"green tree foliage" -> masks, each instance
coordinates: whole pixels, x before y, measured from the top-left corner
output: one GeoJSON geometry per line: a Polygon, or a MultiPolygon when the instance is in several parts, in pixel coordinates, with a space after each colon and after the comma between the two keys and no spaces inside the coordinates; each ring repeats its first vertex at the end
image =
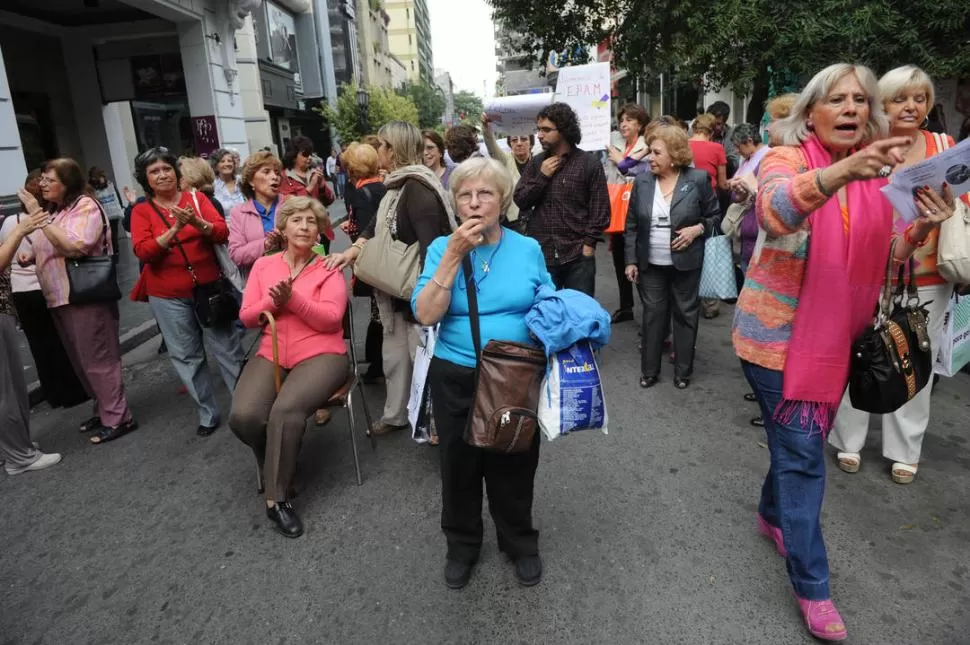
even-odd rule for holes
{"type": "Polygon", "coordinates": [[[618,66],[653,74],[676,70],[681,81],[698,82],[702,79],[713,88],[730,85],[745,91],[757,80],[764,82],[769,66],[805,78],[834,62],[855,62],[869,65],[879,73],[903,64],[916,64],[936,78],[970,75],[970,4],[965,0],[940,0],[930,5],[909,0],[803,0],[796,2],[765,0],[588,0],[562,3],[551,0],[490,0],[497,21],[532,37],[526,40],[538,61],[550,50],[560,51],[613,36],[618,66]]]}
{"type": "Polygon", "coordinates": [[[454,94],[454,101],[456,117],[464,123],[480,124],[480,116],[484,109],[482,99],[474,93],[463,90],[454,94]]]}
{"type": "Polygon", "coordinates": [[[345,84],[340,87],[336,109],[324,103],[318,111],[323,115],[327,122],[333,125],[342,141],[347,142],[358,139],[365,134],[374,133],[383,125],[394,120],[408,121],[418,127],[419,123],[418,109],[410,98],[398,95],[392,90],[376,87],[368,87],[369,97],[368,120],[370,132],[360,132],[359,125],[357,99],[357,85],[345,84]]]}
{"type": "Polygon", "coordinates": [[[446,107],[446,100],[441,90],[425,81],[420,81],[415,83],[410,83],[399,93],[409,98],[417,108],[419,117],[419,126],[423,129],[432,129],[441,124],[441,120],[446,107]]]}

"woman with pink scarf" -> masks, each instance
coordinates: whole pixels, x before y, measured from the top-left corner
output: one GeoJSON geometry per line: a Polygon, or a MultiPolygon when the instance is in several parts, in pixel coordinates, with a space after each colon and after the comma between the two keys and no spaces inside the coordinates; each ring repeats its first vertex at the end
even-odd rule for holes
{"type": "MultiPolygon", "coordinates": [[[[769,151],[760,164],[756,216],[765,236],[756,246],[736,308],[733,343],[762,411],[770,454],[770,467],[762,489],[758,517],[759,531],[774,542],[786,565],[806,626],[813,636],[830,642],[846,639],[846,627],[830,596],[828,563],[820,522],[825,477],[824,443],[848,380],[851,342],[870,323],[886,267],[893,230],[892,208],[879,192],[893,166],[904,161],[900,148],[911,143],[907,137],[884,139],[888,126],[872,71],[862,66],[839,64],[824,69],[811,80],[794,105],[790,116],[773,126],[783,145],[769,151]]],[[[915,197],[923,216],[895,246],[895,260],[904,261],[943,219],[942,198],[931,190],[915,197]]]]}

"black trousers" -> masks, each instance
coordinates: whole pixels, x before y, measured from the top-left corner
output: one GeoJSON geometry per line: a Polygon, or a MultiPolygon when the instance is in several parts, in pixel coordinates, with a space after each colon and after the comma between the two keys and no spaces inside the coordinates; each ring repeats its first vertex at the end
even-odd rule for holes
{"type": "Polygon", "coordinates": [[[52,407],[73,407],[87,401],[89,397],[74,370],[41,291],[33,291],[12,293],[12,298],[22,328],[33,356],[38,377],[47,402],[52,407]]]}
{"type": "Polygon", "coordinates": [[[538,554],[538,533],[532,526],[532,510],[535,474],[539,455],[539,431],[529,451],[511,455],[490,452],[468,445],[463,438],[474,395],[474,370],[435,357],[430,365],[429,376],[434,416],[440,441],[439,452],[441,461],[442,499],[441,525],[447,541],[447,558],[471,563],[477,560],[483,539],[482,503],[484,482],[488,497],[489,509],[496,527],[498,547],[512,558],[538,554]]]}
{"type": "Polygon", "coordinates": [[[639,289],[643,307],[642,334],[641,374],[646,377],[659,376],[664,340],[672,326],[673,346],[675,353],[675,376],[688,379],[693,373],[694,348],[696,341],[700,307],[699,288],[701,269],[681,271],[671,266],[651,265],[640,270],[639,289]]]}
{"type": "Polygon", "coordinates": [[[119,224],[121,220],[117,219],[109,220],[109,227],[112,241],[113,257],[117,258],[120,252],[119,245],[119,224]]]}
{"type": "Polygon", "coordinates": [[[595,289],[596,265],[595,257],[582,257],[567,263],[555,265],[546,265],[557,289],[571,289],[583,292],[593,298],[595,289]]]}
{"type": "Polygon", "coordinates": [[[625,274],[626,265],[624,243],[624,236],[622,233],[612,234],[610,240],[612,257],[618,286],[619,296],[619,310],[632,310],[634,306],[633,284],[627,278],[625,274]]]}

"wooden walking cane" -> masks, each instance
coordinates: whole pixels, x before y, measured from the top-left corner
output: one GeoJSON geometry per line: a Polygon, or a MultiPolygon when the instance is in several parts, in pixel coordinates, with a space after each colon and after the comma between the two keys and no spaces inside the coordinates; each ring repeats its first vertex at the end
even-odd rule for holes
{"type": "MultiPolygon", "coordinates": [[[[259,313],[259,321],[269,328],[270,332],[273,360],[275,393],[279,395],[282,385],[277,329],[275,317],[270,311],[265,310],[259,313]]],[[[281,455],[283,434],[281,430],[277,433],[276,440],[270,443],[270,429],[267,425],[267,441],[266,448],[269,453],[270,462],[273,466],[273,472],[278,473],[281,455]]],[[[263,482],[263,488],[267,487],[265,482],[263,482]]],[[[261,480],[264,473],[260,472],[261,480]]]]}

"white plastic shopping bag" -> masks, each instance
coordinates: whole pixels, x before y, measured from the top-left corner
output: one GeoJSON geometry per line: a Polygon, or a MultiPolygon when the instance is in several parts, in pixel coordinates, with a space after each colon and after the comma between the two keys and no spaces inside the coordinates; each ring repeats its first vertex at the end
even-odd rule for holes
{"type": "Polygon", "coordinates": [[[412,429],[412,439],[419,443],[428,443],[431,433],[431,404],[430,389],[427,385],[427,377],[437,338],[437,327],[421,327],[419,345],[416,350],[408,406],[408,419],[412,429]]]}
{"type": "Polygon", "coordinates": [[[557,437],[574,431],[597,428],[607,435],[608,414],[599,370],[594,353],[588,341],[582,341],[569,348],[556,353],[551,357],[547,374],[542,384],[538,409],[538,420],[544,436],[551,441],[557,437]]]}
{"type": "Polygon", "coordinates": [[[954,376],[966,365],[970,362],[970,296],[961,296],[954,295],[950,300],[944,318],[943,328],[934,366],[934,372],[943,376],[954,376]]]}

